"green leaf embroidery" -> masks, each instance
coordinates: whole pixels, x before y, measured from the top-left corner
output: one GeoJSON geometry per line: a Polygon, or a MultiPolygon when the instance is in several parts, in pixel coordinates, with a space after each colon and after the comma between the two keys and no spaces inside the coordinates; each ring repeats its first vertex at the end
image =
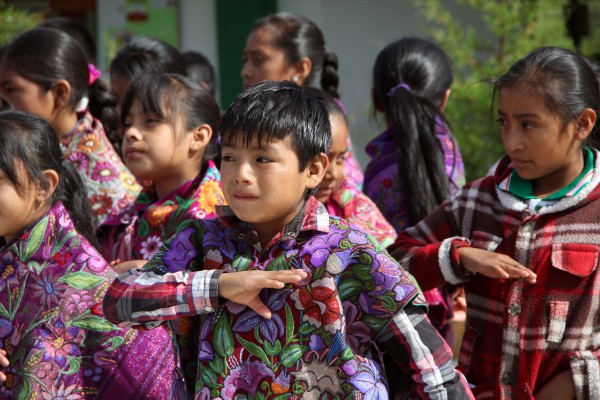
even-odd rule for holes
{"type": "Polygon", "coordinates": [[[272,364],[268,359],[267,355],[265,354],[264,350],[254,343],[248,341],[244,339],[239,335],[237,335],[237,337],[240,342],[246,350],[247,350],[252,354],[264,361],[266,365],[270,368],[272,368],[272,364]]]}
{"type": "Polygon", "coordinates": [[[10,319],[10,315],[6,309],[3,304],[0,303],[0,316],[10,319]]]}
{"type": "Polygon", "coordinates": [[[38,250],[42,242],[48,223],[48,218],[45,218],[33,228],[27,240],[25,248],[21,257],[21,259],[25,262],[38,250]]]}
{"type": "Polygon", "coordinates": [[[287,345],[292,341],[294,333],[294,322],[293,315],[289,306],[286,302],[285,306],[286,322],[286,340],[285,344],[287,345]]]}
{"type": "Polygon", "coordinates": [[[148,223],[145,219],[141,219],[140,221],[139,232],[138,230],[139,237],[144,237],[148,235],[149,231],[149,227],[148,223]]]}
{"type": "Polygon", "coordinates": [[[269,356],[276,356],[280,353],[282,348],[280,340],[277,339],[273,345],[267,340],[264,341],[264,345],[266,354],[269,356]]]}
{"type": "Polygon", "coordinates": [[[105,351],[109,352],[114,350],[122,345],[123,345],[124,341],[125,341],[123,337],[119,336],[115,336],[111,338],[104,342],[103,346],[108,346],[105,351]]]}
{"type": "Polygon", "coordinates": [[[210,368],[217,374],[219,374],[223,373],[224,368],[224,364],[221,358],[219,357],[213,357],[215,358],[211,361],[209,363],[210,368]]]}
{"type": "Polygon", "coordinates": [[[216,324],[214,336],[213,340],[213,344],[215,352],[222,357],[228,357],[232,355],[234,350],[233,343],[233,335],[228,320],[223,313],[219,318],[216,324]]]}
{"type": "Polygon", "coordinates": [[[299,328],[299,332],[302,336],[306,336],[312,333],[316,328],[315,326],[311,325],[308,323],[302,323],[299,328]]]}
{"type": "Polygon", "coordinates": [[[236,255],[233,260],[232,263],[232,267],[234,270],[239,272],[247,270],[251,263],[250,259],[246,256],[242,255],[236,255]]]}
{"type": "Polygon", "coordinates": [[[357,295],[363,290],[363,284],[359,281],[355,279],[342,279],[339,285],[338,289],[340,294],[340,298],[343,300],[355,297],[357,295]]]}
{"type": "Polygon", "coordinates": [[[389,322],[389,320],[382,320],[373,316],[369,315],[365,315],[364,318],[364,322],[371,328],[375,331],[378,332],[382,330],[389,322]]]}
{"type": "Polygon", "coordinates": [[[105,319],[95,316],[86,316],[77,319],[72,322],[72,325],[85,329],[93,331],[106,332],[108,331],[119,330],[119,328],[105,319]]]}
{"type": "Polygon", "coordinates": [[[302,356],[305,352],[308,347],[304,345],[292,344],[285,347],[282,351],[280,356],[280,360],[281,364],[288,368],[294,365],[302,356]]]}
{"type": "Polygon", "coordinates": [[[274,400],[285,400],[289,398],[290,396],[291,398],[291,393],[285,393],[287,394],[282,394],[277,396],[277,397],[274,398],[274,400]]]}
{"type": "Polygon", "coordinates": [[[396,303],[392,297],[385,295],[378,298],[381,300],[383,306],[388,310],[394,312],[396,311],[397,307],[396,303]]]}
{"type": "Polygon", "coordinates": [[[362,281],[367,281],[372,279],[370,272],[370,265],[356,265],[352,270],[353,273],[355,277],[362,281]]]}
{"type": "Polygon", "coordinates": [[[69,365],[69,369],[65,371],[66,370],[60,371],[66,375],[71,375],[77,373],[79,370],[81,365],[81,361],[79,357],[66,356],[69,365]]]}
{"type": "Polygon", "coordinates": [[[215,388],[217,384],[217,377],[214,371],[213,371],[209,368],[201,368],[201,372],[200,373],[202,382],[208,387],[211,389],[215,388]]]}
{"type": "Polygon", "coordinates": [[[28,377],[22,376],[23,380],[23,383],[17,397],[17,400],[28,400],[31,392],[31,385],[28,377]]]}
{"type": "Polygon", "coordinates": [[[97,286],[106,280],[106,278],[95,275],[85,272],[76,272],[71,274],[65,275],[57,280],[66,283],[70,286],[80,290],[88,290],[92,288],[97,286]]]}

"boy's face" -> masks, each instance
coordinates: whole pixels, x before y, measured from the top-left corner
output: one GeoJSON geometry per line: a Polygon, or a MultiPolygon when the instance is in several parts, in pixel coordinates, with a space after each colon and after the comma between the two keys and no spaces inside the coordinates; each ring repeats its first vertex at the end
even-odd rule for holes
{"type": "Polygon", "coordinates": [[[226,201],[239,219],[253,224],[263,245],[273,238],[288,223],[297,215],[304,202],[306,190],[314,188],[321,182],[328,163],[327,156],[323,153],[309,164],[304,171],[300,171],[298,157],[292,148],[289,137],[283,140],[264,142],[258,147],[258,140],[254,137],[247,148],[242,145],[241,133],[233,145],[223,146],[222,153],[221,174],[223,190],[226,201]]]}

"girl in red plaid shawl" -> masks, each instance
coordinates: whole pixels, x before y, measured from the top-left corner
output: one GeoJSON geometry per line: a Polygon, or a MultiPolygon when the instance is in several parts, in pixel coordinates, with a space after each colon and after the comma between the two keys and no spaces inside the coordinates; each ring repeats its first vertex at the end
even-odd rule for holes
{"type": "Polygon", "coordinates": [[[414,227],[401,233],[390,252],[415,275],[424,291],[445,281],[455,284],[464,283],[468,302],[466,330],[459,359],[459,367],[473,387],[475,396],[480,399],[600,399],[600,271],[598,264],[600,252],[600,200],[600,154],[594,147],[598,129],[596,121],[600,100],[600,90],[595,74],[583,58],[570,50],[549,47],[535,50],[517,62],[496,82],[495,95],[503,142],[507,155],[500,163],[494,175],[470,183],[414,227]]]}

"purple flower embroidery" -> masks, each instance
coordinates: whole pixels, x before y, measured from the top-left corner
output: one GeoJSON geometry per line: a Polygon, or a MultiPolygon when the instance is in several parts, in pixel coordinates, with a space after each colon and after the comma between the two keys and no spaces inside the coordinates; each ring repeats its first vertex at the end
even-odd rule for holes
{"type": "Polygon", "coordinates": [[[273,371],[264,364],[257,361],[253,361],[251,362],[246,362],[230,370],[230,374],[224,379],[223,388],[220,393],[224,400],[232,400],[237,391],[244,393],[248,393],[253,396],[255,395],[261,381],[265,379],[273,379],[274,377],[273,371]]]}
{"type": "Polygon", "coordinates": [[[56,281],[61,276],[51,275],[50,269],[46,269],[39,275],[30,275],[33,279],[32,290],[33,288],[33,297],[39,297],[41,301],[47,308],[51,308],[53,305],[57,305],[62,297],[66,288],[66,284],[56,281]]]}
{"type": "Polygon", "coordinates": [[[347,338],[348,344],[355,354],[363,354],[365,349],[370,345],[371,341],[370,332],[368,327],[365,323],[358,319],[359,314],[357,306],[351,302],[345,301],[343,304],[347,333],[347,338]]]}
{"type": "Polygon", "coordinates": [[[166,251],[163,259],[170,272],[177,272],[186,269],[187,265],[193,258],[199,256],[196,249],[191,242],[191,237],[195,232],[195,228],[187,228],[176,234],[171,242],[169,247],[166,251]]]}
{"type": "MultiPolygon", "coordinates": [[[[350,378],[349,381],[355,388],[363,394],[363,400],[388,400],[388,395],[385,383],[382,381],[381,376],[376,366],[365,360],[367,362],[361,364],[358,373],[350,378]]],[[[344,371],[352,369],[344,367],[344,371]]]]}
{"type": "Polygon", "coordinates": [[[39,329],[39,340],[34,347],[43,350],[42,361],[46,362],[52,360],[58,364],[62,369],[66,366],[67,356],[80,356],[81,352],[76,343],[76,341],[81,329],[73,326],[65,330],[64,324],[59,318],[52,329],[39,329]]]}
{"type": "Polygon", "coordinates": [[[249,309],[238,318],[232,329],[238,332],[248,332],[254,329],[257,324],[262,335],[273,345],[280,333],[283,333],[284,329],[283,323],[280,316],[275,313],[283,307],[287,298],[292,291],[288,289],[277,290],[272,291],[270,297],[267,290],[263,290],[260,294],[261,299],[272,313],[271,319],[266,319],[260,316],[255,312],[249,309]]]}
{"type": "Polygon", "coordinates": [[[95,167],[92,173],[92,180],[100,182],[108,182],[117,179],[117,172],[115,168],[110,163],[106,162],[99,162],[95,167]]]}
{"type": "Polygon", "coordinates": [[[213,315],[215,314],[209,314],[203,322],[201,327],[200,336],[200,346],[198,358],[198,361],[210,360],[214,360],[214,353],[211,345],[209,340],[207,340],[212,325],[213,315]]]}
{"type": "Polygon", "coordinates": [[[158,236],[151,236],[141,243],[141,248],[140,253],[144,259],[149,260],[153,257],[162,244],[161,238],[158,236]]]}
{"type": "Polygon", "coordinates": [[[207,222],[205,226],[207,229],[203,236],[203,243],[205,247],[214,247],[220,250],[220,251],[225,257],[229,259],[233,259],[236,251],[235,243],[231,240],[227,238],[231,236],[230,232],[223,229],[216,223],[207,222]]]}
{"type": "Polygon", "coordinates": [[[331,251],[331,249],[337,247],[339,243],[343,238],[343,234],[348,231],[341,231],[332,226],[328,235],[317,236],[307,242],[303,247],[299,255],[301,257],[305,255],[310,255],[310,264],[315,268],[322,266],[326,261],[331,251]]]}

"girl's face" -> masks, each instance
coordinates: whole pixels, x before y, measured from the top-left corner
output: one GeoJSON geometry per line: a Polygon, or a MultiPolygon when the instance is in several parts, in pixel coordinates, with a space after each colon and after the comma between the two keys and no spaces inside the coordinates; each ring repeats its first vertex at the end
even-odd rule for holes
{"type": "Polygon", "coordinates": [[[241,74],[243,79],[244,89],[261,82],[267,80],[281,81],[286,80],[291,81],[297,70],[286,61],[284,50],[272,46],[272,33],[267,29],[263,27],[252,32],[248,38],[246,44],[243,54],[243,68],[241,74]]]}
{"type": "Polygon", "coordinates": [[[0,93],[12,106],[15,110],[31,112],[51,122],[54,118],[55,100],[52,91],[46,91],[38,84],[25,78],[12,69],[7,67],[2,62],[0,65],[0,93]]]}
{"type": "Polygon", "coordinates": [[[41,207],[38,200],[39,194],[39,186],[31,182],[25,173],[23,164],[19,162],[18,167],[19,181],[23,183],[22,187],[17,188],[13,182],[7,177],[4,171],[0,171],[0,236],[4,238],[7,243],[11,241],[22,231],[42,216],[47,211],[47,207],[41,207]]]}
{"type": "Polygon", "coordinates": [[[583,159],[581,149],[581,140],[575,123],[570,123],[565,126],[559,115],[550,111],[545,105],[543,99],[532,89],[526,86],[521,86],[502,88],[499,97],[498,115],[502,130],[502,138],[505,149],[517,173],[524,179],[532,180],[534,194],[539,196],[553,193],[568,185],[581,173],[583,166],[583,159]]]}
{"type": "Polygon", "coordinates": [[[347,141],[348,135],[348,128],[344,117],[340,115],[335,114],[330,116],[332,141],[328,156],[329,164],[322,182],[319,186],[315,197],[321,202],[325,203],[333,192],[338,188],[344,175],[344,163],[348,150],[348,145],[347,141]]]}
{"type": "Polygon", "coordinates": [[[171,124],[152,113],[145,113],[139,100],[135,99],[125,119],[123,146],[123,155],[126,166],[138,178],[153,181],[157,188],[168,193],[187,181],[198,175],[200,167],[198,161],[190,161],[189,155],[191,132],[177,133],[171,124]]]}

